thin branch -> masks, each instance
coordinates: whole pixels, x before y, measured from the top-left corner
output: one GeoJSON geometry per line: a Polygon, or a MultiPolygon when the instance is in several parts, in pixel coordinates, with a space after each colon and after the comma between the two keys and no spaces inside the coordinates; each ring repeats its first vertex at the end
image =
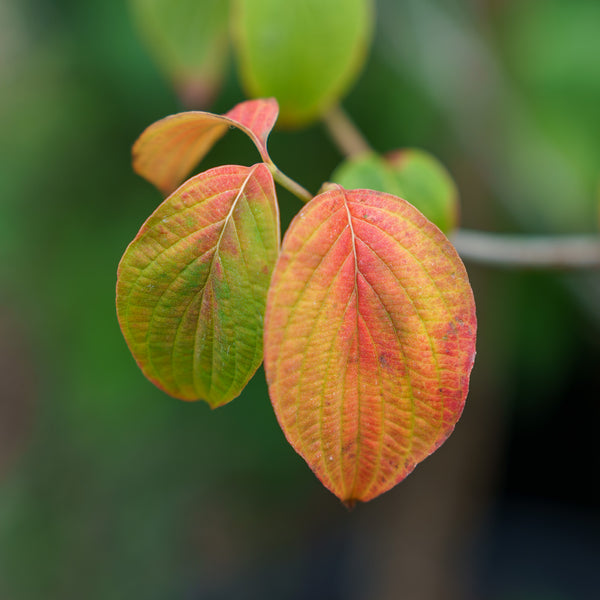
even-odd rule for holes
{"type": "Polygon", "coordinates": [[[267,164],[272,174],[275,181],[305,203],[311,200],[313,196],[310,192],[286,175],[270,160],[267,164]]]}
{"type": "Polygon", "coordinates": [[[548,236],[515,235],[511,234],[498,234],[465,230],[458,230],[449,237],[464,260],[506,268],[510,267],[560,269],[600,268],[600,235],[548,236]]]}
{"type": "Polygon", "coordinates": [[[336,105],[323,116],[323,121],[327,129],[330,136],[342,154],[349,158],[372,151],[371,147],[359,129],[340,105],[336,105]]]}

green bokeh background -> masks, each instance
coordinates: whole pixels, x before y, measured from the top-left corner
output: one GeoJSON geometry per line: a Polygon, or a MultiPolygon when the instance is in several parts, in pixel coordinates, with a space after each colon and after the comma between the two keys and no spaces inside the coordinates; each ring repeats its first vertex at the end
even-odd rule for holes
{"type": "MultiPolygon", "coordinates": [[[[398,598],[401,589],[409,600],[444,598],[589,599],[600,594],[600,505],[597,427],[600,417],[600,272],[557,274],[500,271],[469,265],[480,321],[479,350],[466,412],[449,442],[394,491],[349,513],[320,484],[287,444],[270,407],[262,370],[238,400],[214,412],[202,403],[186,404],[166,397],[143,378],[120,336],[114,309],[115,268],[123,251],[161,196],[130,170],[130,145],[150,122],[183,108],[140,40],[125,2],[113,0],[5,0],[0,6],[0,600],[231,598],[398,598]]],[[[344,104],[379,152],[414,145],[435,153],[453,174],[461,191],[463,225],[493,231],[564,233],[598,231],[598,185],[600,173],[600,4],[595,0],[378,1],[378,26],[368,64],[344,104]]],[[[274,132],[268,145],[280,169],[315,192],[336,166],[341,157],[319,124],[298,132],[274,132]]],[[[231,131],[204,162],[207,167],[225,163],[253,164],[259,157],[243,135],[231,131]]],[[[243,98],[232,64],[225,85],[211,109],[222,113],[243,98]]],[[[280,196],[284,227],[301,204],[284,191],[280,196]]]]}

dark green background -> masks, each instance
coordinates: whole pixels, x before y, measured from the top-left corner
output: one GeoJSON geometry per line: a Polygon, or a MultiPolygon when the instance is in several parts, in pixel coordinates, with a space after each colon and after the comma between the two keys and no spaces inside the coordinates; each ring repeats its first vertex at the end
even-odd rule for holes
{"type": "MultiPolygon", "coordinates": [[[[465,414],[447,444],[392,492],[349,513],[321,485],[287,444],[270,407],[262,370],[239,398],[219,411],[170,399],[145,381],[127,350],[115,319],[114,294],[117,260],[161,196],[130,170],[130,146],[148,123],[183,109],[139,40],[125,2],[113,0],[5,0],[0,7],[0,596],[1,600],[293,598],[330,599],[592,599],[600,595],[600,515],[598,427],[600,416],[600,272],[557,274],[500,271],[468,265],[481,319],[478,354],[465,414]]],[[[438,155],[455,177],[461,191],[464,226],[495,231],[565,233],[597,231],[600,169],[600,3],[596,0],[381,0],[374,45],[365,70],[344,104],[378,151],[418,145],[438,155]]],[[[270,152],[282,170],[315,192],[341,159],[319,124],[299,132],[274,132],[270,152]]],[[[256,152],[242,135],[232,131],[210,155],[205,165],[257,162],[256,152]]],[[[227,83],[210,110],[221,113],[243,98],[232,64],[227,83]]],[[[285,225],[301,204],[283,191],[280,196],[285,225]]]]}

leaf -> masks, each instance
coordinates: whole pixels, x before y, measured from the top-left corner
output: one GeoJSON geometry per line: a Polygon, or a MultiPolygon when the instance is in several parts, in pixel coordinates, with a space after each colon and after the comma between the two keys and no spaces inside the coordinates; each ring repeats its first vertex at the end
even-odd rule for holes
{"type": "Polygon", "coordinates": [[[346,191],[339,187],[315,197],[293,220],[285,236],[268,295],[265,322],[265,368],[273,407],[286,437],[326,487],[348,504],[372,499],[401,481],[449,436],[462,413],[475,351],[476,316],[473,296],[463,264],[447,238],[408,203],[391,195],[367,190],[346,191]]]}
{"type": "Polygon", "coordinates": [[[162,119],[149,126],[136,141],[133,148],[133,167],[137,173],[152,183],[165,194],[171,193],[230,127],[237,127],[246,133],[253,141],[265,162],[270,162],[267,150],[267,139],[277,119],[278,106],[276,101],[271,98],[241,102],[223,116],[201,111],[193,111],[175,114],[162,119]]]}
{"type": "Polygon", "coordinates": [[[408,201],[447,234],[457,227],[459,209],[457,188],[452,178],[444,166],[432,155],[420,149],[408,148],[389,153],[385,158],[373,153],[350,159],[341,164],[332,175],[332,180],[347,189],[366,188],[393,194],[408,201]]]}
{"type": "Polygon", "coordinates": [[[267,166],[261,163],[252,167],[226,166],[209,170],[190,179],[164,201],[142,227],[126,251],[119,265],[117,289],[117,313],[123,334],[134,357],[146,377],[170,395],[185,400],[205,399],[214,409],[238,396],[262,361],[263,317],[267,290],[279,247],[279,217],[272,176],[267,166]]]}
{"type": "Polygon", "coordinates": [[[172,82],[184,105],[197,108],[209,105],[221,86],[227,68],[228,48],[228,29],[229,3],[222,0],[177,0],[130,0],[134,19],[146,44],[159,65],[172,82]]]}
{"type": "Polygon", "coordinates": [[[248,95],[254,97],[275,96],[280,104],[282,125],[300,126],[318,118],[345,94],[361,69],[372,34],[374,10],[372,0],[238,0],[232,13],[233,33],[240,75],[248,95]]]}

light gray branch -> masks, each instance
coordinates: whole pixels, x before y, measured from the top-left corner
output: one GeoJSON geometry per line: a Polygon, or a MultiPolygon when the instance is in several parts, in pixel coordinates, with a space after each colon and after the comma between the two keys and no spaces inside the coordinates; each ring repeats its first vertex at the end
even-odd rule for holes
{"type": "Polygon", "coordinates": [[[465,230],[457,230],[450,238],[462,258],[467,261],[503,267],[562,269],[600,268],[600,235],[554,236],[540,236],[490,233],[465,230]]]}

